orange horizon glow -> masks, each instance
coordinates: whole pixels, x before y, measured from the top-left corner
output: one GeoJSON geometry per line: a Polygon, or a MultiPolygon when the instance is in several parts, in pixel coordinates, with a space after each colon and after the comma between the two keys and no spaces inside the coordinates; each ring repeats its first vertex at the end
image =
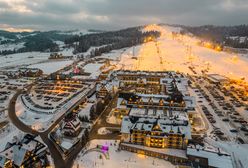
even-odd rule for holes
{"type": "Polygon", "coordinates": [[[34,32],[34,30],[33,29],[23,28],[17,28],[10,27],[6,28],[3,28],[1,29],[9,32],[34,32]]]}

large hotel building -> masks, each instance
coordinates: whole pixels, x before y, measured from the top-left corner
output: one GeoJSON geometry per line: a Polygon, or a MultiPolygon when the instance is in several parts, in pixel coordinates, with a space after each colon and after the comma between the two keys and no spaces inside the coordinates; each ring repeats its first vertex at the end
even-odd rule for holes
{"type": "Polygon", "coordinates": [[[201,149],[191,148],[188,143],[192,139],[191,130],[191,124],[193,121],[196,114],[195,106],[196,107],[195,97],[190,96],[188,88],[190,82],[186,76],[180,73],[174,72],[156,72],[134,71],[113,71],[104,82],[97,84],[98,97],[103,98],[115,90],[118,94],[117,106],[114,110],[115,117],[122,121],[121,124],[121,141],[119,147],[119,149],[155,157],[167,160],[177,164],[192,166],[191,163],[207,167],[219,167],[219,161],[225,160],[228,166],[225,166],[232,168],[230,155],[224,154],[220,154],[217,152],[211,152],[201,149]]]}

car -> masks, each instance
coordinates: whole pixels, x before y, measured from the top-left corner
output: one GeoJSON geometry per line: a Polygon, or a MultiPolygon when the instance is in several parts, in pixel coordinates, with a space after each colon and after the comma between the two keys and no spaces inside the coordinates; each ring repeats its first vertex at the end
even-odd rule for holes
{"type": "Polygon", "coordinates": [[[222,121],[229,122],[227,121],[231,121],[227,118],[223,118],[222,121]]]}
{"type": "Polygon", "coordinates": [[[223,132],[218,130],[219,131],[215,131],[215,134],[218,135],[224,135],[224,133],[223,132]]]}
{"type": "Polygon", "coordinates": [[[240,120],[236,119],[232,120],[235,122],[240,122],[240,120]]]}
{"type": "Polygon", "coordinates": [[[244,126],[241,126],[240,130],[245,131],[243,132],[248,132],[248,128],[244,126]]]}
{"type": "Polygon", "coordinates": [[[239,132],[238,131],[237,129],[230,129],[230,132],[235,133],[239,132]]]}
{"type": "Polygon", "coordinates": [[[243,139],[239,137],[236,139],[242,144],[244,144],[245,143],[243,139]]]}

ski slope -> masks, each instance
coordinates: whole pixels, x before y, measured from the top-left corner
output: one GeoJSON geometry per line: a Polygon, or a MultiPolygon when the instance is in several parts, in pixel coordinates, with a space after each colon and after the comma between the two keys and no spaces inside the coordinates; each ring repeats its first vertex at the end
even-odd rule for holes
{"type": "MultiPolygon", "coordinates": [[[[248,55],[244,55],[240,54],[235,55],[230,53],[215,51],[215,50],[203,47],[197,45],[198,39],[187,35],[181,36],[175,39],[172,35],[172,31],[177,32],[181,29],[177,28],[165,26],[157,26],[153,25],[145,28],[141,31],[147,31],[156,30],[161,32],[161,37],[156,41],[149,42],[136,47],[136,51],[135,55],[136,59],[133,59],[130,53],[126,52],[122,53],[121,59],[119,63],[122,65],[123,69],[140,70],[157,71],[172,70],[187,73],[193,73],[188,67],[193,66],[197,72],[208,69],[208,73],[215,73],[223,75],[228,77],[237,79],[244,78],[248,82],[248,55]],[[192,50],[189,53],[189,48],[192,50]]],[[[132,51],[131,49],[126,51],[132,51]]]]}

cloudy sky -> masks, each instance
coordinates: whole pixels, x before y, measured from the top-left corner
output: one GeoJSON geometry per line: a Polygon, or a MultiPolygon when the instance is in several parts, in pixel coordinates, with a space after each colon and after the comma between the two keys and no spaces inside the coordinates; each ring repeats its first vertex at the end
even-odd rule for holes
{"type": "Polygon", "coordinates": [[[0,0],[0,29],[13,30],[50,30],[59,29],[63,30],[76,29],[96,29],[111,30],[133,26],[154,23],[168,23],[175,24],[198,25],[212,24],[223,25],[248,24],[248,0],[0,0]]]}

